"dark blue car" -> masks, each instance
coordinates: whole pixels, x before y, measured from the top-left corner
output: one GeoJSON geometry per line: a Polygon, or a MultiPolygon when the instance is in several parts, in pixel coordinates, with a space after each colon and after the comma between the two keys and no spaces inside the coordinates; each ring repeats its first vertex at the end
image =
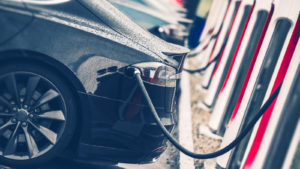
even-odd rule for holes
{"type": "Polygon", "coordinates": [[[0,7],[0,136],[0,164],[23,168],[44,164],[56,157],[61,156],[79,160],[94,161],[103,160],[115,162],[142,163],[153,162],[166,148],[166,141],[151,115],[134,78],[130,73],[130,68],[134,67],[141,70],[145,85],[165,126],[172,132],[174,125],[174,115],[176,82],[181,71],[184,58],[188,50],[182,47],[167,43],[157,38],[138,26],[111,4],[105,0],[0,0],[0,7]]]}

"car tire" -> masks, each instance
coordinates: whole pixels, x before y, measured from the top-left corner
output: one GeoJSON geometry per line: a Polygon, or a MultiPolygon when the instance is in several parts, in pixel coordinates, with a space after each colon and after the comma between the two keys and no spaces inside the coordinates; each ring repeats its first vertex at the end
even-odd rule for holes
{"type": "Polygon", "coordinates": [[[61,77],[59,73],[51,68],[36,62],[23,62],[7,63],[0,65],[0,163],[11,167],[24,168],[40,166],[49,162],[54,158],[62,154],[70,143],[74,135],[77,121],[77,115],[76,98],[70,86],[65,79],[61,77]]]}

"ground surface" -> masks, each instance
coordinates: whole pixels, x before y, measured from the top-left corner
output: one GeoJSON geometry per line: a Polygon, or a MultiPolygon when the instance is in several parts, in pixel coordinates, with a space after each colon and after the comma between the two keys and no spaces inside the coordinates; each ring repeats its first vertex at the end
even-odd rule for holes
{"type": "MultiPolygon", "coordinates": [[[[205,125],[208,123],[210,116],[211,115],[209,111],[205,110],[201,107],[201,102],[204,100],[205,96],[205,91],[202,89],[201,84],[202,79],[201,74],[198,73],[190,75],[190,79],[191,101],[192,116],[193,122],[193,134],[194,148],[195,152],[200,153],[208,153],[216,151],[218,149],[221,142],[220,140],[215,140],[208,137],[200,133],[199,130],[200,125],[205,125]]],[[[197,69],[199,64],[197,61],[197,58],[190,58],[192,59],[188,59],[190,69],[197,69]]],[[[204,160],[195,160],[195,165],[196,169],[208,168],[209,167],[204,167],[204,160]]],[[[206,160],[207,164],[210,161],[206,160]]]]}

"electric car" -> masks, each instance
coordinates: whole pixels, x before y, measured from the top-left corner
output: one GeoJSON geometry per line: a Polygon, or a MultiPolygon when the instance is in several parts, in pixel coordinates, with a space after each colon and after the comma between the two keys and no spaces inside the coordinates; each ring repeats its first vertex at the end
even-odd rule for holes
{"type": "Polygon", "coordinates": [[[132,73],[133,68],[140,71],[146,87],[163,123],[170,132],[175,126],[174,114],[176,85],[179,78],[185,56],[189,52],[186,48],[171,44],[157,38],[140,27],[106,0],[0,0],[0,7],[0,118],[0,164],[23,168],[29,166],[42,165],[59,156],[90,162],[102,160],[113,162],[142,163],[152,162],[162,154],[167,147],[166,140],[154,120],[132,73]]]}

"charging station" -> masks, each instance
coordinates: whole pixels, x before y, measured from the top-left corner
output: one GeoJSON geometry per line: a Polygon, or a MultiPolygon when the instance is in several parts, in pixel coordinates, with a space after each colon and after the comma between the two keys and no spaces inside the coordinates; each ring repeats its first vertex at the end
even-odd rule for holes
{"type": "Polygon", "coordinates": [[[229,71],[218,96],[217,101],[211,116],[209,123],[209,127],[219,135],[223,135],[230,116],[236,103],[243,84],[245,80],[247,73],[249,70],[250,64],[263,32],[265,26],[268,27],[268,15],[271,11],[272,5],[272,0],[258,0],[253,10],[253,13],[245,33],[244,37],[240,43],[232,61],[229,71]]]}
{"type": "MultiPolygon", "coordinates": [[[[232,26],[234,19],[239,8],[239,6],[241,2],[240,0],[232,0],[229,5],[228,10],[225,16],[224,17],[224,21],[221,29],[219,33],[213,49],[210,54],[209,61],[210,62],[215,59],[218,58],[219,58],[223,51],[228,39],[230,30],[232,26]]],[[[216,65],[219,61],[219,59],[217,59],[217,61],[211,64],[207,69],[204,74],[202,83],[201,84],[204,89],[207,89],[209,86],[211,81],[212,75],[215,69],[216,65]]]]}
{"type": "Polygon", "coordinates": [[[230,64],[232,61],[234,54],[237,49],[237,46],[239,42],[243,37],[243,30],[247,27],[248,21],[248,20],[251,16],[253,8],[254,1],[252,0],[245,0],[243,1],[242,1],[233,24],[233,26],[231,30],[230,29],[229,37],[228,41],[220,57],[220,60],[213,74],[211,85],[209,86],[208,93],[204,101],[204,104],[211,108],[212,106],[213,108],[218,94],[226,77],[230,64]]]}
{"type": "MultiPolygon", "coordinates": [[[[269,108],[265,115],[262,118],[260,122],[255,127],[253,131],[244,157],[243,164],[245,163],[245,168],[250,168],[252,165],[255,158],[258,152],[261,148],[259,147],[265,147],[262,149],[266,149],[271,144],[263,146],[262,141],[267,135],[267,128],[272,128],[275,130],[276,126],[280,127],[280,118],[275,118],[279,121],[272,122],[271,119],[274,115],[278,117],[278,114],[275,114],[278,108],[277,104],[282,105],[286,101],[285,97],[281,97],[281,95],[287,95],[292,88],[293,87],[286,87],[283,85],[283,89],[290,89],[288,90],[282,90],[277,99],[269,108]]],[[[296,73],[298,71],[299,63],[299,55],[297,56],[298,53],[296,47],[296,45],[298,49],[300,47],[299,38],[300,32],[299,17],[296,25],[289,43],[288,47],[281,65],[275,80],[274,86],[271,89],[271,85],[268,89],[273,91],[280,82],[286,77],[286,81],[290,81],[291,84],[294,79],[297,80],[296,73]]],[[[294,111],[289,111],[285,113],[294,113],[294,111]]],[[[297,116],[294,116],[296,120],[297,116]]],[[[282,139],[288,139],[283,137],[282,139]]],[[[266,96],[265,98],[265,99],[269,96],[266,96]]],[[[269,93],[271,92],[266,92],[269,93]]]]}
{"type": "Polygon", "coordinates": [[[199,56],[199,59],[201,59],[200,66],[200,68],[202,68],[206,66],[210,59],[210,55],[214,47],[214,45],[215,43],[221,28],[222,28],[222,26],[223,20],[225,16],[228,9],[229,1],[227,0],[223,0],[220,4],[218,9],[218,15],[217,15],[215,24],[213,29],[212,30],[211,36],[206,48],[199,56]]]}
{"type": "MultiPolygon", "coordinates": [[[[291,0],[289,1],[275,1],[274,4],[275,7],[274,12],[274,17],[272,17],[271,21],[257,59],[243,98],[241,104],[235,107],[238,109],[237,113],[232,115],[230,124],[225,133],[221,147],[228,144],[243,128],[247,124],[247,120],[251,119],[254,114],[250,112],[254,112],[259,109],[264,97],[267,92],[268,85],[273,85],[274,81],[271,81],[272,74],[274,75],[272,79],[274,79],[282,62],[284,54],[287,49],[288,44],[293,32],[299,11],[299,7],[295,8],[296,0],[291,0]],[[276,9],[276,6],[282,7],[276,9]]],[[[243,141],[235,150],[217,159],[218,165],[222,168],[228,167],[228,165],[233,165],[232,160],[237,161],[237,157],[243,158],[244,149],[245,145],[247,145],[249,138],[243,141]]]]}
{"type": "Polygon", "coordinates": [[[201,35],[199,40],[200,42],[198,46],[192,51],[190,52],[192,53],[196,55],[197,55],[201,52],[206,49],[207,44],[208,44],[211,37],[212,31],[214,27],[216,20],[216,18],[214,17],[218,16],[218,10],[220,6],[221,3],[222,5],[222,1],[218,0],[213,0],[213,2],[210,10],[208,15],[206,23],[204,27],[201,35]]]}

